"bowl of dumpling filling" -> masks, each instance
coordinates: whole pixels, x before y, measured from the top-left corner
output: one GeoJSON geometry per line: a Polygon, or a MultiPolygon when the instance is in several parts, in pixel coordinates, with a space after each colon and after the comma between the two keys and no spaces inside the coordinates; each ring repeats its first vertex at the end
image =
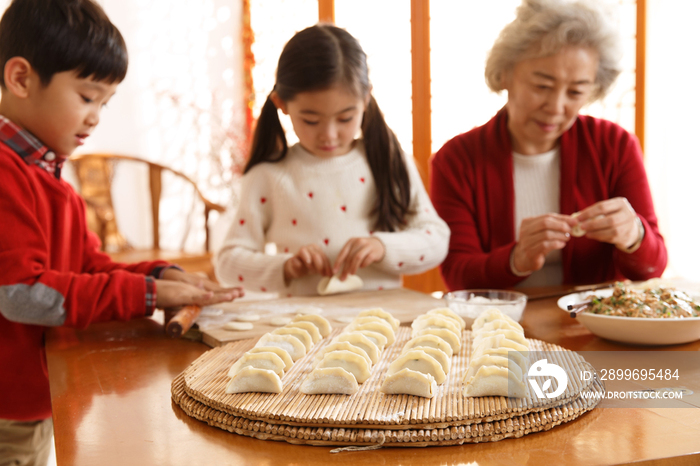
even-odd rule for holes
{"type": "Polygon", "coordinates": [[[492,289],[473,289],[471,290],[461,290],[446,293],[443,297],[448,307],[464,319],[467,327],[470,327],[474,320],[483,312],[491,308],[495,308],[516,321],[520,321],[527,302],[527,296],[523,293],[513,291],[492,289]]]}
{"type": "Polygon", "coordinates": [[[577,319],[594,334],[602,338],[629,344],[644,345],[669,345],[686,343],[700,339],[700,293],[679,289],[659,280],[651,280],[643,283],[629,283],[617,282],[609,288],[566,295],[558,300],[558,306],[577,319]]]}

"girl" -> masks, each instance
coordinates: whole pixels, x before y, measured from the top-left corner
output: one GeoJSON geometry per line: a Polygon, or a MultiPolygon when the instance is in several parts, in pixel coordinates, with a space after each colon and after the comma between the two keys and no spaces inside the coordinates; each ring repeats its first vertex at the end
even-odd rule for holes
{"type": "Polygon", "coordinates": [[[283,295],[314,295],[320,278],[337,274],[343,281],[350,273],[362,277],[365,289],[399,288],[401,274],[416,274],[439,265],[447,254],[449,229],[435,212],[411,157],[404,157],[395,134],[388,128],[371,92],[365,54],[356,39],[343,29],[328,25],[316,25],[297,33],[286,45],[279,59],[275,86],[263,107],[255,130],[250,159],[244,171],[240,208],[217,257],[216,268],[219,282],[240,285],[252,291],[275,291],[283,295]],[[300,143],[289,148],[278,115],[278,110],[289,116],[300,143]],[[275,243],[278,254],[264,253],[266,243],[275,243]]]}

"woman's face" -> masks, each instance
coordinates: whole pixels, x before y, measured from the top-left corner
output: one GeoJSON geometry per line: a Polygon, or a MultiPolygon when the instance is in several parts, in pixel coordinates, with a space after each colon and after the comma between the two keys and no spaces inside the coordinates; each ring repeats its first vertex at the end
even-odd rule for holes
{"type": "Polygon", "coordinates": [[[567,46],[553,56],[528,59],[518,62],[510,73],[505,76],[504,88],[509,93],[506,107],[508,114],[508,127],[511,137],[513,150],[524,155],[534,155],[546,152],[554,148],[560,136],[571,127],[583,105],[589,102],[595,87],[595,79],[598,67],[598,54],[591,48],[576,46],[567,46]]]}

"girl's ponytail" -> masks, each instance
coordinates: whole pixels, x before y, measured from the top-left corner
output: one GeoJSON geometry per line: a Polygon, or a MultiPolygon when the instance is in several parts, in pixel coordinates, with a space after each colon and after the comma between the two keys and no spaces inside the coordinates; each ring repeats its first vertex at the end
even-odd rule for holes
{"type": "Polygon", "coordinates": [[[363,118],[362,127],[363,136],[367,158],[374,178],[377,191],[377,200],[372,212],[376,217],[375,230],[394,232],[406,223],[406,218],[410,213],[410,180],[400,145],[396,136],[386,123],[374,97],[370,94],[369,101],[363,118]]]}
{"type": "Polygon", "coordinates": [[[254,166],[263,162],[277,162],[283,159],[287,152],[288,147],[285,133],[279,119],[277,108],[269,95],[263,106],[255,128],[250,156],[243,173],[247,173],[254,166]]]}

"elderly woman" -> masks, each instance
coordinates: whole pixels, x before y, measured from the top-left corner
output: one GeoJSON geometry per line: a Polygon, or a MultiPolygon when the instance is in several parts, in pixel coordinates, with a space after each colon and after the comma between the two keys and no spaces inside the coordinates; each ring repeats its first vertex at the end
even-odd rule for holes
{"type": "Polygon", "coordinates": [[[668,256],[658,227],[638,140],[613,122],[578,114],[583,106],[603,96],[618,76],[619,42],[614,21],[592,1],[523,0],[515,20],[504,28],[488,56],[485,73],[488,86],[495,92],[507,90],[507,104],[486,124],[451,139],[436,153],[432,161],[431,196],[438,213],[450,226],[452,233],[448,255],[440,270],[449,289],[596,283],[616,279],[642,280],[662,275],[668,256]]]}

